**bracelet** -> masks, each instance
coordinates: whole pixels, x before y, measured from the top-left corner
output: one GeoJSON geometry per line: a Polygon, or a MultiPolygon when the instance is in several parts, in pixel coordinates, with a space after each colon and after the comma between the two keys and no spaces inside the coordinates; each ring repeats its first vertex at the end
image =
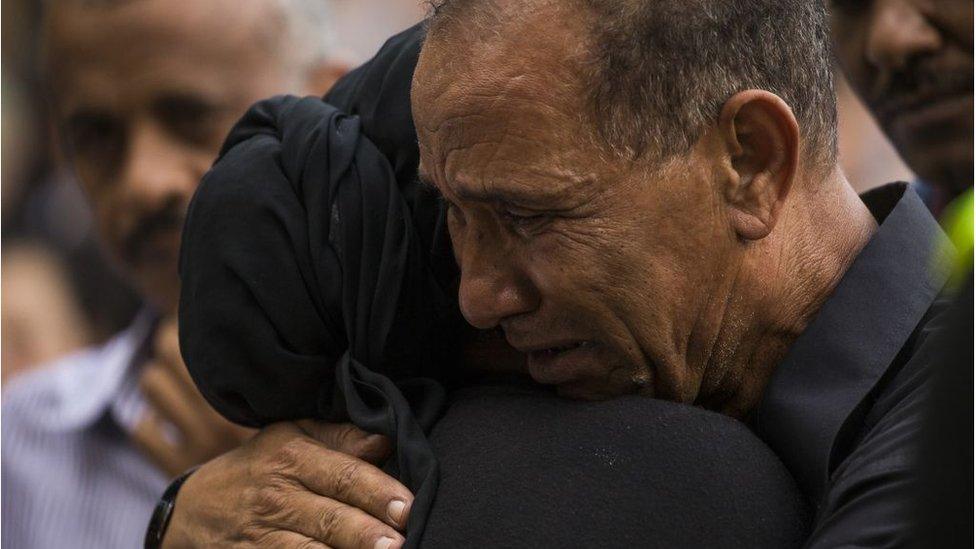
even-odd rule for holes
{"type": "Polygon", "coordinates": [[[181,487],[186,480],[197,468],[193,467],[172,481],[166,489],[156,505],[148,526],[144,543],[144,549],[160,549],[175,506],[175,499],[181,487]]]}

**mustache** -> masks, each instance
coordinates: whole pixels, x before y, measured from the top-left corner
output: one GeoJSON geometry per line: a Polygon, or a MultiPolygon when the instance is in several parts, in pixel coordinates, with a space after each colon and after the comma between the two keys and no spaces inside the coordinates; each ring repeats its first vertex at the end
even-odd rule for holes
{"type": "Polygon", "coordinates": [[[139,217],[136,223],[123,237],[121,249],[123,257],[127,262],[136,263],[147,256],[150,251],[152,242],[161,235],[182,230],[185,218],[185,212],[180,201],[172,201],[153,211],[139,217]]]}
{"type": "Polygon", "coordinates": [[[880,75],[868,100],[870,104],[874,105],[884,121],[901,112],[945,98],[962,96],[967,94],[972,95],[974,80],[971,67],[960,66],[956,67],[938,66],[925,58],[915,58],[910,61],[903,70],[880,75]]]}
{"type": "Polygon", "coordinates": [[[579,318],[564,314],[547,318],[522,316],[503,319],[498,327],[488,331],[481,336],[485,340],[502,336],[513,345],[539,341],[547,336],[564,337],[571,337],[590,341],[593,337],[592,327],[580,322],[579,318]]]}

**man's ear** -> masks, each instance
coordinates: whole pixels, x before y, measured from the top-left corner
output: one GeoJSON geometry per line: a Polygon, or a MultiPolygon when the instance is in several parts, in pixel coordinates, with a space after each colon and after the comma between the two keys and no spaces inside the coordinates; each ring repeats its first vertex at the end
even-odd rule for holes
{"type": "Polygon", "coordinates": [[[306,80],[306,89],[303,91],[307,94],[321,97],[327,93],[335,83],[339,79],[351,70],[351,65],[338,59],[328,59],[310,68],[306,80]]]}
{"type": "Polygon", "coordinates": [[[765,90],[747,90],[735,94],[725,103],[719,118],[718,130],[727,152],[729,162],[724,195],[734,229],[741,239],[758,240],[767,236],[775,227],[782,207],[793,183],[799,160],[799,127],[791,109],[781,98],[765,90]]]}

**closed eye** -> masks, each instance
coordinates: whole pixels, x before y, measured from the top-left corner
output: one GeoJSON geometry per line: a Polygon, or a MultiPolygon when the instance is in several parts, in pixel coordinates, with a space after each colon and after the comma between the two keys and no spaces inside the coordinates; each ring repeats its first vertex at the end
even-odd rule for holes
{"type": "Polygon", "coordinates": [[[540,228],[546,223],[551,220],[552,216],[548,214],[536,212],[526,211],[506,207],[501,209],[501,216],[509,226],[521,232],[528,232],[540,228]]]}

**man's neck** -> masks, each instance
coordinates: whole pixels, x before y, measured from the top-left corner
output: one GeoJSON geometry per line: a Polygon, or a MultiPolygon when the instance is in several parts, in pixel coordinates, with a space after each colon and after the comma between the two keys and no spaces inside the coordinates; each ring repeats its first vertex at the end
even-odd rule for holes
{"type": "Polygon", "coordinates": [[[738,313],[739,318],[760,319],[742,323],[749,331],[730,335],[738,339],[734,347],[737,351],[725,367],[732,374],[724,376],[734,387],[726,387],[724,392],[731,395],[718,409],[737,418],[747,415],[759,404],[763,392],[773,372],[795,339],[803,332],[877,229],[876,221],[838,168],[825,179],[801,183],[783,209],[782,229],[756,249],[753,257],[743,265],[759,274],[748,277],[740,290],[750,297],[741,301],[744,310],[738,313]]]}

